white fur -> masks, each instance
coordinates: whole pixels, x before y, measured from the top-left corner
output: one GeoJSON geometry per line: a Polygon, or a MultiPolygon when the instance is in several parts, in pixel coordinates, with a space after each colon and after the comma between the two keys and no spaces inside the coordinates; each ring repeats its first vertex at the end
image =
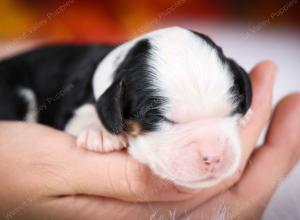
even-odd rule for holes
{"type": "Polygon", "coordinates": [[[129,51],[135,43],[142,39],[149,39],[151,43],[155,48],[152,52],[152,56],[148,63],[156,70],[153,76],[154,83],[160,91],[164,97],[168,97],[172,101],[169,106],[183,106],[181,110],[187,115],[197,115],[197,117],[226,116],[235,106],[234,97],[232,97],[229,91],[233,83],[233,81],[229,71],[228,66],[222,64],[216,52],[205,41],[186,29],[175,27],[171,27],[151,32],[141,36],[121,45],[108,54],[98,66],[93,77],[93,85],[94,95],[96,99],[100,97],[111,84],[113,79],[113,74],[117,67],[124,59],[129,51]],[[189,103],[184,107],[185,103],[189,103]]]}
{"type": "MultiPolygon", "coordinates": [[[[177,130],[177,126],[167,126],[163,127],[157,132],[150,132],[137,137],[129,137],[129,152],[134,158],[150,167],[155,173],[163,178],[171,180],[177,184],[186,187],[195,189],[209,187],[218,183],[226,177],[231,176],[239,167],[241,156],[241,146],[239,138],[237,122],[237,118],[225,118],[220,128],[223,132],[219,135],[223,135],[228,138],[235,156],[230,168],[216,179],[202,179],[202,175],[199,171],[199,181],[195,181],[194,179],[181,178],[180,175],[176,175],[176,173],[172,173],[171,168],[166,162],[170,159],[173,159],[164,157],[172,154],[172,152],[178,150],[178,148],[183,147],[181,140],[183,139],[183,135],[189,135],[189,130],[195,130],[198,128],[184,127],[184,129],[177,130]]],[[[193,177],[194,173],[190,176],[193,177]]]]}
{"type": "Polygon", "coordinates": [[[67,124],[65,128],[66,132],[77,136],[77,146],[80,147],[85,148],[89,150],[100,152],[109,152],[124,149],[127,145],[126,141],[123,136],[119,136],[113,135],[106,131],[104,127],[98,117],[95,106],[91,104],[84,104],[77,109],[74,113],[74,115],[67,124]]]}
{"type": "Polygon", "coordinates": [[[26,113],[25,117],[25,121],[30,122],[37,122],[38,116],[37,100],[35,95],[33,91],[31,89],[27,88],[20,88],[18,91],[19,95],[23,97],[26,101],[28,105],[27,113],[26,113]]]}
{"type": "Polygon", "coordinates": [[[155,47],[150,60],[150,64],[155,70],[154,85],[157,85],[163,97],[168,97],[170,101],[169,108],[180,108],[180,112],[183,112],[187,120],[192,121],[200,118],[219,117],[226,116],[235,108],[234,97],[231,96],[230,89],[233,84],[233,81],[227,65],[224,65],[218,57],[216,50],[212,49],[205,41],[189,31],[182,29],[176,28],[161,35],[151,38],[151,42],[155,47]]]}
{"type": "Polygon", "coordinates": [[[65,129],[66,132],[73,135],[79,135],[79,134],[83,129],[92,125],[99,124],[100,124],[99,118],[98,118],[95,106],[91,104],[84,104],[77,109],[75,110],[74,115],[69,121],[66,126],[65,129]]]}
{"type": "Polygon", "coordinates": [[[231,166],[226,172],[214,179],[209,181],[201,180],[201,176],[199,173],[199,181],[194,181],[181,178],[172,174],[169,167],[162,159],[163,156],[175,150],[177,145],[185,133],[176,131],[176,125],[172,127],[162,123],[160,129],[156,132],[152,132],[141,135],[137,137],[129,137],[129,153],[139,161],[148,165],[157,174],[164,178],[170,179],[180,185],[192,188],[198,188],[211,186],[219,182],[224,178],[234,173],[237,169],[240,161],[241,153],[241,145],[239,139],[238,125],[239,117],[227,117],[236,106],[235,99],[230,92],[233,82],[228,66],[223,64],[219,58],[217,52],[204,40],[200,38],[191,32],[182,28],[174,27],[151,32],[140,37],[132,40],[118,47],[108,54],[102,62],[98,66],[93,78],[93,86],[95,98],[99,98],[111,84],[113,79],[113,74],[117,67],[124,59],[129,51],[135,43],[142,39],[148,39],[153,48],[148,64],[154,69],[152,77],[153,83],[159,95],[168,99],[168,102],[164,109],[166,117],[180,124],[182,124],[207,118],[226,118],[220,135],[225,135],[230,141],[234,158],[231,166]]]}

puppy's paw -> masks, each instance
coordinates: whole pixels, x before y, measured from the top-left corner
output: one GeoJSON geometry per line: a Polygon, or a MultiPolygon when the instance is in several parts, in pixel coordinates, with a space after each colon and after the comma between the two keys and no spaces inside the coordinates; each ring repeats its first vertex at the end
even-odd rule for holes
{"type": "Polygon", "coordinates": [[[127,147],[127,143],[126,138],[120,135],[113,135],[108,132],[103,128],[100,126],[90,126],[82,131],[77,137],[77,146],[83,148],[93,151],[100,152],[108,152],[117,151],[127,147]]]}

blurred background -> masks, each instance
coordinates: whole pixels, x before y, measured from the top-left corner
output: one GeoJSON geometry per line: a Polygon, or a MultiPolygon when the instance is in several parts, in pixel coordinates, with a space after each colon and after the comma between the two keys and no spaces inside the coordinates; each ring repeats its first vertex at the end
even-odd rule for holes
{"type": "Polygon", "coordinates": [[[17,41],[37,39],[56,41],[91,42],[117,42],[161,26],[177,24],[178,21],[192,21],[242,24],[247,26],[250,32],[257,32],[265,28],[269,29],[275,27],[281,26],[299,29],[300,23],[300,8],[297,0],[249,1],[243,1],[233,0],[227,1],[171,0],[141,0],[137,1],[127,0],[112,0],[108,1],[86,0],[47,0],[43,1],[35,0],[0,0],[0,40],[17,41]]]}
{"type": "Polygon", "coordinates": [[[0,39],[5,40],[27,40],[39,38],[56,41],[93,42],[97,41],[116,42],[126,39],[134,35],[142,33],[166,24],[177,24],[177,21],[194,21],[224,23],[231,23],[247,25],[251,28],[258,29],[253,31],[257,31],[265,26],[271,26],[266,28],[271,28],[279,26],[300,28],[300,14],[298,0],[293,0],[289,1],[283,0],[261,1],[257,0],[251,1],[240,0],[218,1],[178,0],[138,0],[134,1],[130,0],[114,0],[106,1],[92,0],[88,1],[80,0],[1,0],[0,7],[0,28],[0,39]],[[251,24],[259,25],[256,27],[252,26],[251,24]],[[264,20],[267,24],[262,24],[264,20]],[[270,19],[269,23],[266,19],[270,19]]]}
{"type": "MultiPolygon", "coordinates": [[[[96,42],[115,43],[129,39],[148,31],[163,27],[175,25],[193,29],[211,36],[213,40],[223,48],[226,55],[234,58],[249,71],[260,60],[268,59],[274,61],[279,67],[279,71],[275,91],[274,104],[285,95],[291,92],[300,91],[300,74],[299,70],[300,56],[300,0],[254,0],[250,1],[240,0],[218,1],[212,0],[208,1],[186,0],[112,0],[108,1],[92,0],[0,0],[0,58],[6,57],[40,44],[69,42],[78,43],[96,42]]],[[[264,218],[268,220],[285,219],[300,219],[300,169],[299,165],[277,191],[267,209],[264,218]]]]}

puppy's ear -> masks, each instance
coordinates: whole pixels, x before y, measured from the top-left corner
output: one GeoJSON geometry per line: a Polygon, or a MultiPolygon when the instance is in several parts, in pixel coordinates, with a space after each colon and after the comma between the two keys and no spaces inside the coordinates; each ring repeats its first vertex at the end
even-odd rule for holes
{"type": "Polygon", "coordinates": [[[115,82],[105,91],[103,95],[99,97],[99,98],[96,102],[96,106],[97,112],[100,118],[102,123],[108,131],[114,134],[118,134],[122,132],[123,130],[123,121],[124,123],[123,114],[123,105],[124,87],[122,79],[121,81],[115,82]]]}
{"type": "Polygon", "coordinates": [[[232,59],[228,59],[228,63],[231,71],[233,75],[234,83],[234,85],[232,89],[235,94],[237,94],[238,104],[238,105],[234,113],[246,114],[248,110],[250,107],[252,100],[252,89],[251,82],[248,75],[244,69],[240,66],[233,60],[232,59]]]}

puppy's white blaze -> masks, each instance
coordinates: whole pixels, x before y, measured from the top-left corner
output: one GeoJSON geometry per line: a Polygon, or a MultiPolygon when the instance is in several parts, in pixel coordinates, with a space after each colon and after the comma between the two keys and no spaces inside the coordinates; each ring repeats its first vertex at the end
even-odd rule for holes
{"type": "MultiPolygon", "coordinates": [[[[177,27],[169,27],[171,28],[166,28],[147,33],[131,40],[117,47],[108,54],[101,62],[96,69],[95,73],[93,77],[93,89],[94,95],[96,99],[100,97],[111,84],[113,80],[113,73],[117,68],[119,64],[123,61],[131,48],[140,40],[145,39],[159,38],[164,35],[168,33],[172,34],[176,34],[178,32],[186,31],[185,29],[177,27]]],[[[176,43],[175,41],[171,43],[176,43]]]]}
{"type": "Polygon", "coordinates": [[[205,117],[226,116],[235,108],[234,97],[232,97],[230,90],[233,84],[233,80],[228,68],[228,66],[224,65],[219,58],[216,50],[206,43],[206,41],[188,31],[180,28],[176,33],[168,32],[160,36],[151,38],[151,44],[156,46],[151,55],[150,64],[155,70],[154,85],[158,85],[162,96],[169,98],[169,107],[177,112],[179,112],[183,119],[190,121],[205,117]]]}
{"type": "Polygon", "coordinates": [[[33,91],[31,89],[27,88],[20,88],[18,91],[18,93],[21,97],[25,99],[27,103],[27,112],[24,119],[28,122],[37,122],[38,116],[37,100],[35,95],[33,91]]]}

